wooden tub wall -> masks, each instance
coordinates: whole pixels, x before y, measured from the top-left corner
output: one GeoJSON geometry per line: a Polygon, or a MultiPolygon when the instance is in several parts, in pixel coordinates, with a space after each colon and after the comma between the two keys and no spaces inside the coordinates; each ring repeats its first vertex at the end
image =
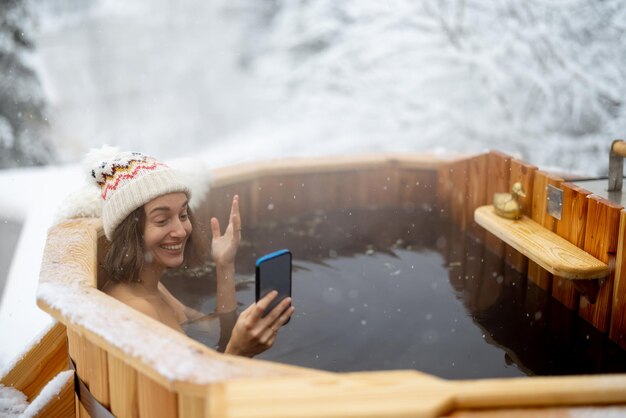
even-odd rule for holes
{"type": "MultiPolygon", "coordinates": [[[[69,352],[76,365],[78,374],[96,398],[117,416],[125,417],[310,416],[435,416],[463,408],[601,403],[613,403],[626,398],[626,378],[622,376],[578,378],[536,379],[527,383],[520,379],[449,382],[414,371],[339,374],[236,357],[220,354],[107,296],[96,289],[98,259],[103,253],[102,229],[98,220],[81,219],[69,221],[50,229],[43,260],[37,304],[67,327],[69,352]],[[537,387],[542,387],[543,395],[537,397],[537,387]]],[[[241,196],[242,217],[246,225],[302,214],[319,208],[327,210],[366,207],[397,207],[439,203],[463,229],[469,229],[516,266],[525,269],[526,261],[490,237],[473,223],[472,208],[487,202],[488,177],[507,175],[506,187],[517,176],[530,186],[536,169],[498,153],[490,153],[451,162],[426,155],[393,155],[260,163],[216,170],[209,197],[197,214],[206,222],[211,215],[227,220],[231,196],[236,193],[241,196]]],[[[77,400],[77,417],[89,416],[77,400]]]]}
{"type": "MultiPolygon", "coordinates": [[[[324,373],[319,371],[221,355],[186,337],[172,332],[161,324],[136,312],[97,291],[95,284],[105,276],[96,272],[106,249],[99,220],[83,219],[68,221],[50,230],[42,267],[38,299],[38,305],[68,326],[69,355],[75,360],[78,373],[97,399],[119,416],[172,416],[172,410],[177,409],[179,416],[205,416],[207,384],[229,378],[280,375],[316,376],[324,373]],[[125,340],[125,332],[101,332],[114,325],[131,325],[131,334],[147,328],[166,338],[174,353],[192,353],[194,373],[166,376],[160,371],[158,353],[143,353],[143,346],[159,346],[157,338],[137,345],[125,340]],[[151,399],[151,393],[159,393],[156,413],[145,399],[151,399]],[[98,312],[114,313],[113,318],[103,319],[98,312]],[[206,367],[204,375],[196,372],[206,367]]],[[[373,157],[312,161],[257,164],[215,171],[208,215],[227,217],[231,190],[242,195],[242,216],[249,224],[270,217],[292,216],[308,208],[311,202],[301,190],[305,181],[309,182],[308,188],[316,190],[324,196],[335,193],[330,200],[338,208],[386,202],[392,206],[400,197],[413,202],[433,196],[408,185],[420,181],[424,189],[433,184],[438,164],[431,156],[418,156],[397,161],[392,157],[373,157]],[[277,208],[272,211],[258,211],[256,206],[260,204],[266,208],[271,203],[277,208]],[[288,195],[285,206],[279,200],[288,195]],[[304,171],[304,177],[295,180],[304,171]],[[327,183],[333,176],[336,181],[327,183]]],[[[87,413],[78,402],[82,416],[87,413]]]]}
{"type": "Polygon", "coordinates": [[[626,269],[623,265],[626,256],[623,243],[626,213],[622,207],[558,177],[501,153],[493,151],[488,153],[459,160],[442,166],[439,172],[438,200],[441,207],[449,211],[453,222],[460,228],[484,243],[490,252],[499,256],[502,261],[519,271],[569,309],[578,311],[579,315],[600,331],[609,334],[610,338],[626,350],[626,269]],[[526,192],[524,203],[524,213],[535,221],[602,261],[615,267],[610,276],[602,280],[579,280],[575,281],[553,276],[534,262],[527,259],[473,222],[472,214],[477,207],[490,204],[494,192],[508,191],[516,181],[521,181],[526,192]],[[561,221],[548,215],[546,201],[547,185],[553,185],[563,190],[563,209],[561,221]]]}

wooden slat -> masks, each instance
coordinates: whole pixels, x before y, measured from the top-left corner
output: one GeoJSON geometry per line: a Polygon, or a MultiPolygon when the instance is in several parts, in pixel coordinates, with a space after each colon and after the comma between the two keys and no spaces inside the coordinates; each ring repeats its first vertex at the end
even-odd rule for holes
{"type": "Polygon", "coordinates": [[[50,380],[60,372],[68,368],[67,359],[67,348],[66,327],[60,323],[55,323],[42,337],[39,342],[31,347],[29,351],[25,353],[16,364],[1,377],[0,383],[6,386],[13,387],[26,395],[29,402],[33,400],[50,380]]]}
{"type": "MultiPolygon", "coordinates": [[[[559,187],[563,179],[542,171],[537,170],[534,175],[531,219],[542,225],[549,231],[554,231],[556,227],[556,219],[547,213],[547,189],[548,185],[559,187]]],[[[546,291],[551,292],[552,280],[552,275],[536,263],[529,259],[528,268],[528,278],[546,291]]]]}
{"type": "MultiPolygon", "coordinates": [[[[68,344],[68,351],[75,364],[77,374],[83,381],[88,388],[89,386],[89,370],[87,366],[86,354],[84,344],[85,338],[77,332],[72,329],[72,327],[67,328],[68,344]]],[[[76,414],[78,418],[91,418],[89,414],[77,397],[76,398],[76,414]]]]}
{"type": "Polygon", "coordinates": [[[457,162],[452,165],[451,174],[452,187],[451,196],[451,205],[450,212],[452,221],[462,230],[465,230],[467,223],[467,212],[466,210],[468,186],[468,160],[463,160],[457,162]]]}
{"type": "Polygon", "coordinates": [[[214,416],[243,417],[249,418],[266,417],[434,417],[450,413],[457,409],[492,408],[620,403],[626,398],[626,389],[621,376],[581,376],[502,379],[487,379],[474,381],[450,382],[417,372],[397,371],[387,372],[353,373],[323,378],[253,379],[243,379],[227,382],[212,390],[209,396],[209,410],[214,416]]]}
{"type": "Polygon", "coordinates": [[[620,215],[619,236],[616,259],[616,266],[614,282],[613,300],[611,309],[610,338],[618,343],[622,348],[626,349],[626,247],[626,210],[621,210],[620,215]]]}
{"type": "Polygon", "coordinates": [[[178,416],[188,418],[204,418],[207,416],[205,412],[206,410],[206,397],[188,395],[184,394],[180,394],[178,398],[178,416]]]}
{"type": "Polygon", "coordinates": [[[477,209],[475,213],[475,218],[478,223],[536,263],[553,274],[572,279],[583,279],[602,278],[607,276],[609,272],[608,265],[599,260],[525,216],[518,220],[505,219],[497,215],[491,204],[477,209]]]}
{"type": "Polygon", "coordinates": [[[46,402],[42,405],[38,404],[38,399],[24,411],[24,415],[33,418],[74,418],[76,415],[75,407],[74,376],[72,372],[63,372],[55,377],[55,384],[61,384],[60,390],[55,387],[49,389],[57,392],[57,395],[45,400],[46,402]],[[36,411],[32,410],[36,407],[36,411]]]}
{"type": "Polygon", "coordinates": [[[67,329],[68,343],[68,349],[71,357],[75,364],[77,376],[89,387],[89,377],[84,346],[84,337],[70,327],[67,329]]]}
{"type": "MultiPolygon", "coordinates": [[[[608,264],[611,253],[616,253],[617,249],[620,214],[622,207],[595,195],[589,195],[588,200],[588,208],[586,226],[584,250],[608,264]]],[[[579,312],[580,316],[589,322],[595,327],[603,332],[607,331],[609,325],[614,279],[612,273],[607,279],[602,282],[596,302],[592,304],[584,295],[580,299],[579,312]]]]}
{"type": "Polygon", "coordinates": [[[397,207],[398,203],[399,177],[398,169],[392,166],[390,167],[377,170],[371,170],[363,173],[364,177],[364,182],[367,186],[366,203],[367,206],[384,208],[397,207]]]}
{"type": "MultiPolygon", "coordinates": [[[[522,189],[525,193],[526,197],[519,197],[518,200],[522,207],[522,213],[528,217],[532,217],[532,204],[533,192],[534,174],[537,169],[537,167],[516,159],[512,159],[511,164],[509,184],[511,189],[514,183],[519,182],[522,184],[522,189]]],[[[528,264],[528,259],[522,253],[507,245],[505,257],[506,262],[516,270],[524,274],[527,272],[528,264]]]]}
{"type": "MultiPolygon", "coordinates": [[[[456,382],[451,386],[437,386],[435,378],[429,379],[425,389],[411,381],[395,375],[352,380],[352,376],[314,371],[302,368],[274,365],[268,362],[242,359],[218,355],[176,333],[166,334],[157,322],[111,301],[94,289],[86,287],[80,278],[84,275],[93,278],[95,274],[89,255],[68,251],[68,244],[73,248],[82,238],[75,236],[75,229],[93,229],[84,220],[75,222],[72,227],[54,227],[48,237],[58,244],[51,253],[48,247],[42,270],[42,282],[46,284],[55,283],[55,291],[66,290],[70,293],[80,289],[76,296],[86,303],[94,303],[94,317],[87,313],[71,316],[72,322],[63,309],[49,301],[50,291],[38,302],[47,312],[75,327],[80,333],[109,351],[114,358],[108,361],[111,407],[115,411],[115,405],[119,406],[118,416],[137,416],[139,412],[137,373],[147,376],[152,382],[177,393],[182,386],[193,387],[194,394],[185,393],[185,407],[178,403],[178,410],[198,410],[200,401],[205,393],[210,393],[203,412],[208,415],[213,411],[212,406],[220,403],[219,393],[227,396],[223,403],[228,411],[230,395],[235,395],[229,385],[239,379],[254,376],[252,396],[265,403],[252,414],[277,416],[273,407],[278,405],[291,416],[295,413],[327,412],[327,416],[355,415],[410,415],[420,408],[434,404],[428,399],[443,390],[456,396],[456,382]],[[155,335],[167,337],[170,349],[184,351],[185,359],[192,358],[199,367],[197,373],[182,372],[174,367],[167,376],[162,376],[160,358],[151,351],[146,358],[140,354],[145,341],[143,337],[138,345],[132,340],[120,342],[113,331],[103,332],[99,329],[90,329],[103,312],[113,315],[115,310],[123,313],[123,319],[139,325],[137,329],[146,331],[144,337],[151,341],[155,335]],[[287,384],[288,392],[287,401],[294,401],[291,406],[283,404],[285,394],[275,389],[282,387],[281,376],[290,376],[297,380],[315,376],[321,379],[321,393],[307,385],[287,384]],[[307,408],[309,404],[320,405],[324,410],[307,408]],[[326,404],[324,396],[329,394],[334,397],[326,404]],[[408,404],[410,411],[402,410],[408,404]],[[124,397],[130,400],[126,403],[122,402],[124,397]],[[136,372],[125,365],[132,365],[136,372]]],[[[561,381],[551,381],[549,385],[533,384],[534,398],[527,389],[522,398],[509,396],[517,390],[507,388],[509,381],[498,381],[499,391],[488,385],[482,387],[484,394],[497,392],[495,400],[491,397],[488,402],[506,402],[507,397],[523,404],[535,402],[548,396],[551,402],[615,402],[616,390],[624,390],[626,378],[618,379],[602,376],[599,383],[593,378],[585,378],[584,383],[587,389],[582,395],[563,392],[568,383],[561,381]]],[[[363,182],[345,182],[347,190],[363,187],[363,182]]],[[[465,388],[481,382],[462,382],[465,388]]],[[[240,408],[259,406],[235,403],[240,408]]],[[[89,372],[90,383],[94,385],[93,374],[89,372]]],[[[617,399],[623,401],[624,395],[620,393],[617,399]]],[[[224,185],[236,182],[231,178],[224,185]]],[[[442,408],[453,404],[446,401],[442,408]]],[[[345,170],[346,176],[350,175],[350,170],[345,170]]],[[[109,320],[113,325],[120,322],[109,320]]]]}
{"type": "Polygon", "coordinates": [[[535,418],[539,417],[544,418],[597,417],[615,417],[626,416],[626,407],[622,406],[598,406],[582,407],[577,407],[523,408],[508,409],[482,410],[473,410],[456,411],[446,418],[535,418]]]}
{"type": "Polygon", "coordinates": [[[359,172],[386,167],[393,166],[398,168],[423,169],[437,170],[449,162],[457,160],[463,157],[442,156],[431,154],[390,154],[375,153],[377,154],[361,155],[339,156],[334,157],[326,156],[318,158],[290,158],[282,160],[260,161],[228,167],[222,167],[212,170],[212,187],[216,188],[224,185],[262,178],[266,176],[282,176],[295,174],[300,175],[310,173],[335,173],[340,176],[346,172],[359,172]]]}
{"type": "Polygon", "coordinates": [[[439,209],[444,215],[449,214],[451,200],[452,186],[451,172],[452,168],[452,162],[448,163],[442,164],[438,170],[437,195],[437,200],[439,209]]]}
{"type": "Polygon", "coordinates": [[[348,172],[341,176],[333,175],[331,186],[327,185],[321,186],[321,190],[325,190],[327,194],[330,193],[328,197],[332,200],[331,206],[328,208],[333,210],[350,209],[357,207],[364,207],[367,199],[367,190],[368,186],[365,180],[367,173],[348,172]]]}
{"type": "MultiPolygon", "coordinates": [[[[492,151],[488,153],[487,172],[487,201],[492,202],[495,193],[510,191],[509,185],[510,169],[510,165],[511,157],[505,154],[496,151],[492,151]]],[[[485,244],[488,249],[499,257],[504,258],[505,248],[505,244],[491,233],[486,233],[485,238],[485,244]]]]}
{"type": "Polygon", "coordinates": [[[77,396],[76,399],[76,406],[77,410],[76,414],[77,418],[94,418],[89,414],[87,410],[83,405],[78,398],[77,396]]]}
{"type": "Polygon", "coordinates": [[[139,373],[137,379],[139,418],[177,418],[178,414],[177,395],[173,392],[168,390],[151,379],[139,373]]]}
{"type": "Polygon", "coordinates": [[[110,408],[111,412],[118,418],[139,418],[139,414],[137,388],[137,372],[115,356],[109,355],[108,362],[110,408]]]}
{"type": "Polygon", "coordinates": [[[416,170],[402,169],[399,173],[399,189],[398,191],[399,207],[403,208],[434,207],[436,204],[436,197],[434,192],[437,186],[437,173],[432,170],[416,170]]]}
{"type": "MultiPolygon", "coordinates": [[[[557,224],[556,233],[579,248],[584,248],[585,226],[587,214],[587,197],[590,192],[571,183],[561,183],[561,189],[563,190],[562,211],[561,219],[557,224]]],[[[579,297],[571,280],[556,275],[553,279],[552,296],[571,310],[577,310],[579,297]]]]}
{"type": "Polygon", "coordinates": [[[104,406],[108,408],[110,405],[109,398],[108,375],[108,370],[107,353],[96,345],[88,341],[85,341],[85,358],[89,376],[89,389],[93,396],[104,406]]]}
{"type": "Polygon", "coordinates": [[[482,154],[468,160],[468,169],[467,167],[468,176],[466,214],[468,233],[481,241],[484,241],[484,231],[475,221],[473,217],[475,208],[485,205],[489,203],[487,193],[487,168],[488,154],[482,154]]]}

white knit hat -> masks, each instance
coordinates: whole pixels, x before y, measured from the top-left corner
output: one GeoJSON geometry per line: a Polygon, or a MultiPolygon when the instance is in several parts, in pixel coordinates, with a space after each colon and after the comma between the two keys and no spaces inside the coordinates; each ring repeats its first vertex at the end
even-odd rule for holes
{"type": "Polygon", "coordinates": [[[175,192],[185,192],[189,198],[191,194],[187,185],[182,181],[180,173],[151,157],[138,152],[120,152],[106,159],[101,159],[92,166],[91,176],[100,188],[103,202],[102,215],[103,227],[106,236],[110,241],[116,228],[130,213],[159,196],[175,192]]]}

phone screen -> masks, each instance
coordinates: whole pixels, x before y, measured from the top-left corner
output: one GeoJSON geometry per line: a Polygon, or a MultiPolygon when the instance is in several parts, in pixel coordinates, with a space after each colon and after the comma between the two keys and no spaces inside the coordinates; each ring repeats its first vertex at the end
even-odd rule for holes
{"type": "Polygon", "coordinates": [[[291,296],[292,254],[287,250],[282,250],[267,255],[257,260],[256,265],[256,299],[257,301],[273,290],[278,291],[278,295],[267,308],[263,316],[267,315],[280,301],[287,297],[291,296]]]}

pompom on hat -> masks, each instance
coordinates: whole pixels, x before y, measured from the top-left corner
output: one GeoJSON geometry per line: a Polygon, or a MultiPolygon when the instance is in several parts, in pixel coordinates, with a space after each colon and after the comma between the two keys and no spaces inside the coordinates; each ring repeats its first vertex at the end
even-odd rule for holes
{"type": "Polygon", "coordinates": [[[135,210],[159,196],[176,192],[185,192],[189,198],[191,193],[187,185],[183,182],[181,173],[154,158],[138,152],[121,152],[116,148],[105,146],[99,150],[92,150],[85,158],[85,164],[90,171],[91,181],[95,182],[100,188],[102,201],[102,223],[106,237],[111,240],[114,232],[118,225],[130,214],[135,210]]]}

